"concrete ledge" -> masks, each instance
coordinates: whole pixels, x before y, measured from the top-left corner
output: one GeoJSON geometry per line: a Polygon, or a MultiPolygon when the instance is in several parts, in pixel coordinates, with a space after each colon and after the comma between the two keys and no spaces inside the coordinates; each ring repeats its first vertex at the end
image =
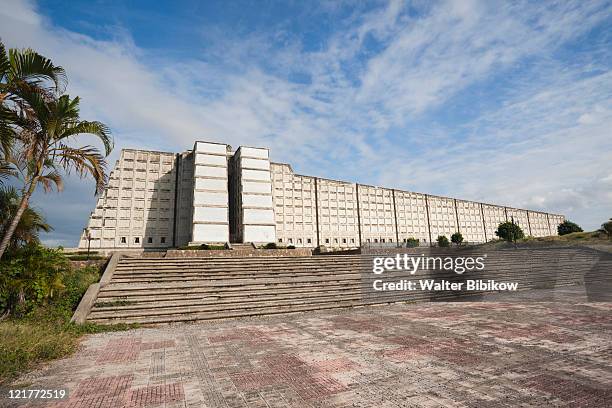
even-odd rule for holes
{"type": "Polygon", "coordinates": [[[122,257],[122,253],[115,252],[110,259],[100,280],[101,281],[90,285],[78,305],[70,321],[80,325],[85,323],[90,312],[97,299],[100,288],[101,288],[110,282],[120,258],[122,257]]]}
{"type": "Polygon", "coordinates": [[[119,252],[115,252],[111,257],[100,280],[100,287],[103,287],[110,282],[114,273],[116,267],[119,261],[123,254],[119,252]]]}
{"type": "Polygon", "coordinates": [[[99,291],[100,287],[100,283],[91,284],[82,298],[70,321],[80,325],[85,323],[87,317],[93,306],[97,298],[99,291]]]}
{"type": "Polygon", "coordinates": [[[230,258],[253,257],[264,257],[268,256],[273,257],[297,257],[312,256],[312,249],[308,248],[284,249],[254,249],[215,250],[168,250],[166,253],[166,258],[179,258],[202,257],[206,257],[217,258],[221,257],[230,258]]]}

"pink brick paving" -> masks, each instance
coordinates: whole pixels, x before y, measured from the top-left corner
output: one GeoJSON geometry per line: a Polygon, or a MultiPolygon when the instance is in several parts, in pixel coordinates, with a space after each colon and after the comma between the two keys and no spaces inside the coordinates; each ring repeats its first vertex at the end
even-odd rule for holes
{"type": "Polygon", "coordinates": [[[55,362],[19,380],[37,388],[68,387],[70,399],[45,404],[0,400],[0,406],[46,406],[59,408],[232,407],[513,407],[517,406],[612,407],[612,303],[585,303],[569,295],[563,302],[517,303],[423,303],[304,314],[167,326],[93,335],[84,339],[81,350],[69,358],[55,362]]]}

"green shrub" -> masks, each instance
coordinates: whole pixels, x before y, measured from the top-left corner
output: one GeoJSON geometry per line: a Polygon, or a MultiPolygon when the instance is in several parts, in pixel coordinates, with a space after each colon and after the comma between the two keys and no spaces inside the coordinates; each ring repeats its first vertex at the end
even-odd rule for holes
{"type": "Polygon", "coordinates": [[[224,245],[203,244],[202,244],[200,248],[200,249],[207,250],[222,250],[226,249],[226,246],[224,245]]]}
{"type": "Polygon", "coordinates": [[[449,247],[450,245],[449,241],[447,237],[443,235],[437,237],[437,242],[439,247],[449,247]]]}
{"type": "Polygon", "coordinates": [[[511,222],[504,222],[499,224],[497,231],[494,233],[500,238],[510,242],[520,239],[524,238],[524,234],[520,226],[511,222]]]}
{"type": "Polygon", "coordinates": [[[612,237],[612,218],[606,222],[602,224],[602,230],[610,237],[612,237]]]}
{"type": "Polygon", "coordinates": [[[290,249],[295,249],[297,248],[293,245],[289,245],[285,248],[290,249]]]}
{"type": "Polygon", "coordinates": [[[69,269],[63,272],[62,279],[63,289],[47,300],[46,304],[34,304],[27,315],[18,317],[14,315],[4,321],[0,321],[0,384],[6,384],[22,372],[32,369],[44,361],[63,357],[73,352],[78,345],[80,336],[87,333],[94,333],[108,331],[126,330],[138,326],[122,324],[118,325],[102,326],[90,323],[78,325],[69,322],[73,313],[89,285],[98,281],[100,277],[100,271],[95,266],[88,266],[80,269],[69,269]]]}
{"type": "Polygon", "coordinates": [[[277,249],[278,247],[276,243],[272,242],[268,243],[264,246],[264,249],[277,249]]]}
{"type": "Polygon", "coordinates": [[[461,233],[459,232],[455,232],[457,233],[452,234],[451,238],[451,242],[457,245],[461,245],[464,239],[461,233]]]}
{"type": "Polygon", "coordinates": [[[6,255],[0,262],[0,309],[7,310],[18,315],[29,313],[36,306],[41,305],[58,296],[65,288],[63,281],[64,275],[70,271],[70,263],[61,250],[45,248],[38,244],[29,244],[6,255]]]}
{"type": "Polygon", "coordinates": [[[407,247],[418,247],[420,244],[419,240],[415,238],[408,238],[407,241],[407,247]]]}
{"type": "Polygon", "coordinates": [[[99,281],[101,274],[100,268],[91,265],[78,269],[72,269],[65,273],[63,279],[63,284],[64,288],[59,295],[59,296],[51,301],[51,306],[59,310],[69,319],[78,305],[82,297],[90,285],[99,281]]]}
{"type": "Polygon", "coordinates": [[[565,221],[558,225],[557,229],[558,231],[558,235],[565,235],[576,232],[583,232],[582,228],[581,228],[575,223],[568,220],[565,220],[565,221]]]}

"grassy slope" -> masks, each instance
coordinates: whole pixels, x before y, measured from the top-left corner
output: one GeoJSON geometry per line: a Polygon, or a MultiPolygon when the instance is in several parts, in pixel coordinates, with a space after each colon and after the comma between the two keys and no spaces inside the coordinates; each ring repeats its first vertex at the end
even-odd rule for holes
{"type": "Polygon", "coordinates": [[[89,285],[99,280],[100,276],[96,268],[92,267],[87,267],[73,271],[66,278],[64,282],[66,289],[60,300],[36,309],[26,317],[20,318],[11,318],[0,322],[0,384],[6,384],[17,377],[21,373],[35,368],[45,361],[63,357],[75,351],[79,343],[80,337],[88,333],[128,329],[135,326],[120,325],[114,326],[101,326],[89,324],[79,326],[69,322],[72,314],[89,285]]]}
{"type": "MultiPolygon", "coordinates": [[[[608,250],[612,251],[612,240],[604,234],[596,232],[581,232],[573,233],[561,236],[536,237],[528,237],[517,241],[516,245],[520,247],[535,247],[556,245],[571,246],[573,245],[590,247],[602,250],[608,250]]],[[[492,241],[478,246],[481,247],[500,248],[509,247],[514,247],[514,244],[503,241],[492,241]]]]}

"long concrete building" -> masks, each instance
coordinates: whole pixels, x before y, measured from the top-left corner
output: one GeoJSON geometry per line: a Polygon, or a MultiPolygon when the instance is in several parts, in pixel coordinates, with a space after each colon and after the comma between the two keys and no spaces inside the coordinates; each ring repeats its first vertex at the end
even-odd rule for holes
{"type": "Polygon", "coordinates": [[[78,246],[105,249],[168,248],[202,244],[233,242],[274,243],[304,247],[353,248],[370,244],[403,244],[410,238],[417,238],[423,246],[432,243],[441,235],[449,237],[458,230],[467,242],[484,242],[496,239],[495,232],[499,223],[513,219],[526,234],[534,237],[556,235],[557,225],[565,220],[561,215],[354,183],[296,174],[289,164],[270,162],[268,149],[242,146],[235,150],[226,144],[197,141],[192,150],[179,153],[124,149],[110,174],[108,186],[98,199],[78,246]]]}

